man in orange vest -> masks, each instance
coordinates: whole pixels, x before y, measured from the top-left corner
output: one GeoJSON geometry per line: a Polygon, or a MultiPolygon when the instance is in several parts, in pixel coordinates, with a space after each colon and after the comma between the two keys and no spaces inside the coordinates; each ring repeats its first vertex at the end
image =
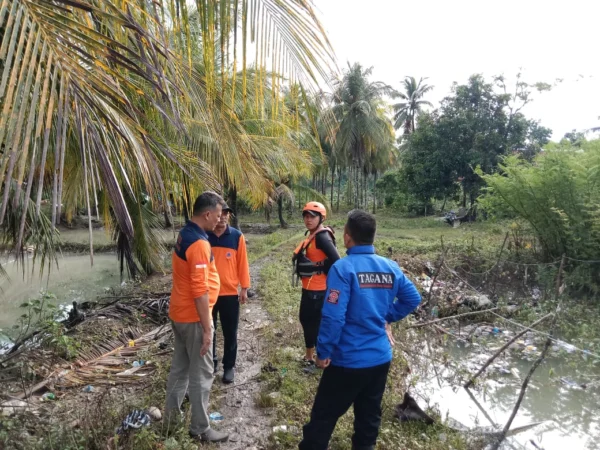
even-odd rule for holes
{"type": "Polygon", "coordinates": [[[302,278],[302,293],[299,316],[300,322],[303,328],[306,350],[304,360],[305,364],[314,365],[315,349],[321,319],[321,315],[326,289],[326,280],[329,269],[340,257],[335,245],[334,231],[330,228],[322,226],[327,214],[325,206],[318,202],[308,202],[303,209],[303,217],[308,235],[304,241],[300,243],[294,252],[293,260],[296,268],[295,273],[302,278]]]}
{"type": "MultiPolygon", "coordinates": [[[[250,277],[245,238],[240,231],[229,226],[228,222],[232,209],[225,205],[219,222],[213,232],[208,233],[209,239],[215,259],[217,269],[221,282],[218,300],[213,310],[213,318],[215,330],[217,326],[217,319],[219,315],[223,332],[224,343],[223,367],[224,371],[222,380],[226,384],[232,383],[234,379],[234,370],[237,353],[237,335],[239,318],[240,304],[246,304],[248,297],[248,289],[250,285],[250,277]]],[[[215,373],[218,366],[218,361],[216,345],[216,330],[213,345],[213,358],[215,373]]]]}
{"type": "Polygon", "coordinates": [[[174,349],[169,377],[167,383],[165,415],[168,420],[180,416],[180,408],[189,384],[189,395],[191,410],[190,436],[195,440],[202,442],[224,442],[228,440],[228,434],[211,429],[208,414],[209,395],[213,380],[212,341],[213,337],[212,310],[219,294],[220,282],[206,231],[213,231],[220,219],[224,202],[221,196],[213,192],[205,192],[196,199],[193,208],[193,216],[180,231],[172,257],[173,284],[171,294],[169,312],[174,338],[174,349]]]}

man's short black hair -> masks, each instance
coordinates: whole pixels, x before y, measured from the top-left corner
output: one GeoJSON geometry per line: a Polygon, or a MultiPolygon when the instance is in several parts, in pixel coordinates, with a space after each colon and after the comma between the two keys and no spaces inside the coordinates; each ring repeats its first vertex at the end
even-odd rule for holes
{"type": "Polygon", "coordinates": [[[356,209],[349,212],[346,226],[346,230],[356,245],[373,245],[376,231],[376,220],[374,216],[366,211],[356,209]]]}
{"type": "Polygon", "coordinates": [[[193,215],[195,216],[200,214],[208,210],[213,210],[219,205],[223,206],[225,203],[222,197],[218,194],[214,192],[210,191],[206,191],[199,195],[196,199],[193,206],[193,215]]]}

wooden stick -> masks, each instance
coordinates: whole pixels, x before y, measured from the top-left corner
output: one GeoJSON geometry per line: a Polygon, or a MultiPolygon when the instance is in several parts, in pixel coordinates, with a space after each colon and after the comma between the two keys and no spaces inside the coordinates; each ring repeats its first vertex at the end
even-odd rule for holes
{"type": "Polygon", "coordinates": [[[471,399],[479,409],[484,415],[485,418],[489,421],[491,425],[496,429],[497,425],[489,415],[487,411],[486,411],[478,401],[470,390],[466,386],[465,388],[466,392],[467,392],[471,399]]]}
{"type": "MultiPolygon", "coordinates": [[[[491,356],[479,370],[464,386],[464,388],[469,388],[474,382],[477,377],[479,377],[492,362],[513,343],[518,339],[527,333],[530,330],[526,329],[516,335],[500,348],[495,354],[491,356]]],[[[555,315],[552,313],[550,313],[530,325],[530,329],[548,318],[555,315]]]]}
{"type": "Polygon", "coordinates": [[[407,329],[416,328],[427,326],[441,322],[446,320],[473,315],[486,313],[500,309],[498,307],[494,307],[486,310],[478,311],[473,311],[452,316],[442,318],[427,322],[417,324],[408,326],[407,329]]]}

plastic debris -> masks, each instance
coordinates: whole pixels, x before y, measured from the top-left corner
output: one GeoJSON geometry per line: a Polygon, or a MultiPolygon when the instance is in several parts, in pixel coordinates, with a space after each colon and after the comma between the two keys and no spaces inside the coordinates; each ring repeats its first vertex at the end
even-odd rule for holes
{"type": "Polygon", "coordinates": [[[128,345],[128,347],[134,347],[135,345],[135,341],[133,340],[129,340],[128,345]]]}
{"type": "Polygon", "coordinates": [[[278,426],[273,427],[273,433],[282,432],[286,433],[287,432],[292,433],[296,433],[298,430],[298,428],[294,426],[280,425],[278,426]]]}
{"type": "Polygon", "coordinates": [[[144,365],[145,363],[145,361],[144,360],[140,360],[138,361],[134,361],[132,364],[133,367],[140,367],[144,365]]]}
{"type": "Polygon", "coordinates": [[[88,393],[94,392],[95,389],[94,388],[92,385],[88,385],[83,388],[83,392],[88,393]]]}
{"type": "Polygon", "coordinates": [[[153,406],[147,409],[147,414],[154,420],[158,421],[162,419],[162,414],[159,408],[153,406]]]}
{"type": "Polygon", "coordinates": [[[577,350],[575,346],[572,345],[562,341],[558,341],[557,346],[558,344],[558,347],[564,350],[568,353],[570,354],[576,351],[577,350]]]}
{"type": "Polygon", "coordinates": [[[224,417],[221,413],[218,412],[214,412],[209,415],[210,420],[215,421],[221,421],[225,418],[224,417]]]}
{"type": "Polygon", "coordinates": [[[116,434],[122,434],[132,429],[138,429],[145,426],[149,426],[151,422],[151,418],[147,413],[141,410],[136,409],[131,412],[123,421],[120,427],[117,429],[116,434]]]}
{"type": "Polygon", "coordinates": [[[273,366],[271,362],[268,362],[266,365],[261,368],[261,371],[264,372],[269,372],[273,373],[274,372],[278,372],[278,369],[274,366],[273,366]]]}
{"type": "Polygon", "coordinates": [[[4,402],[0,404],[0,416],[10,416],[24,411],[29,408],[29,404],[25,401],[14,399],[16,400],[11,400],[4,402]]]}
{"type": "Polygon", "coordinates": [[[42,400],[45,401],[51,400],[55,400],[56,398],[55,394],[51,392],[47,392],[42,395],[42,400]]]}

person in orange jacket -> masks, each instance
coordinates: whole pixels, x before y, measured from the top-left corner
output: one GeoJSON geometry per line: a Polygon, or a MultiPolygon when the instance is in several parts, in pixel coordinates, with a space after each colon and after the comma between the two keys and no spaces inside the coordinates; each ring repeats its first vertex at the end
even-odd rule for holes
{"type": "Polygon", "coordinates": [[[200,442],[224,442],[228,440],[228,435],[210,427],[208,408],[210,391],[213,382],[212,343],[213,335],[212,310],[220,292],[220,281],[207,233],[215,228],[220,219],[225,203],[220,195],[213,192],[204,192],[196,200],[193,206],[193,216],[179,233],[172,257],[173,280],[169,308],[169,313],[174,339],[174,348],[167,386],[165,417],[168,421],[181,419],[181,405],[188,388],[191,407],[190,437],[200,442]]]}
{"type": "Polygon", "coordinates": [[[234,380],[237,351],[237,335],[239,319],[240,304],[246,304],[248,297],[248,289],[250,285],[249,267],[245,239],[242,233],[238,230],[229,226],[229,219],[233,210],[226,205],[224,205],[220,221],[212,232],[208,232],[209,239],[220,279],[220,289],[218,298],[212,312],[215,331],[213,342],[213,360],[215,373],[218,367],[218,359],[216,345],[216,336],[217,320],[219,315],[224,338],[223,373],[223,382],[230,385],[234,380]]]}
{"type": "Polygon", "coordinates": [[[329,269],[340,257],[335,245],[335,237],[332,229],[323,225],[328,212],[322,203],[311,201],[304,206],[302,213],[307,232],[307,236],[294,251],[293,260],[295,267],[295,273],[302,279],[302,294],[299,315],[299,319],[303,328],[306,351],[303,360],[308,364],[314,364],[316,342],[321,319],[321,315],[326,289],[326,280],[329,269]]]}

